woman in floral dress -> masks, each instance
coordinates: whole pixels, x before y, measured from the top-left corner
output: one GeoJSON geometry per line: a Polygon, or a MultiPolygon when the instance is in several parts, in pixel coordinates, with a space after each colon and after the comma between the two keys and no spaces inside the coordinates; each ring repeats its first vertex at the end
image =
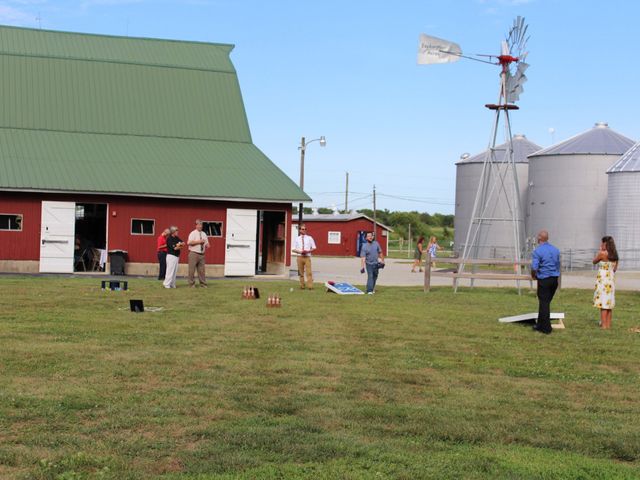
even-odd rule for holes
{"type": "Polygon", "coordinates": [[[594,307],[600,308],[600,324],[602,329],[608,329],[611,327],[612,315],[612,311],[615,306],[615,274],[619,260],[614,240],[611,236],[606,236],[602,238],[600,250],[593,260],[593,264],[598,264],[598,270],[594,295],[594,307]]]}

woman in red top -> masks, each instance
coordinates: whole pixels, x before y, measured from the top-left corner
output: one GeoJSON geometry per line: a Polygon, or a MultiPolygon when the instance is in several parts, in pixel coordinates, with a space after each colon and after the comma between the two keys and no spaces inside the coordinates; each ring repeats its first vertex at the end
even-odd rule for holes
{"type": "Polygon", "coordinates": [[[157,237],[157,255],[159,263],[159,269],[158,280],[164,280],[166,273],[166,258],[168,249],[166,240],[170,233],[170,229],[166,229],[157,237]]]}

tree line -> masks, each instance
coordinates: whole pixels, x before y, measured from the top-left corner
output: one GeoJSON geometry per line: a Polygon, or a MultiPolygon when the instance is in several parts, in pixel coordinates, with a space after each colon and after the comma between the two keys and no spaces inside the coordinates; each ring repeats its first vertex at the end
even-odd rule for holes
{"type": "MultiPolygon", "coordinates": [[[[428,237],[434,235],[438,237],[439,241],[443,241],[453,240],[454,214],[431,213],[414,211],[392,211],[385,209],[376,211],[376,220],[394,230],[394,237],[408,239],[409,235],[409,225],[411,225],[411,236],[414,240],[420,236],[428,237]]],[[[364,214],[372,218],[374,217],[372,209],[361,209],[356,212],[364,214]]],[[[332,214],[333,210],[329,208],[318,208],[316,213],[323,214],[332,214]]],[[[309,215],[313,213],[313,209],[305,207],[303,210],[303,215],[309,215]]],[[[293,216],[297,215],[297,208],[293,207],[293,216]]]]}

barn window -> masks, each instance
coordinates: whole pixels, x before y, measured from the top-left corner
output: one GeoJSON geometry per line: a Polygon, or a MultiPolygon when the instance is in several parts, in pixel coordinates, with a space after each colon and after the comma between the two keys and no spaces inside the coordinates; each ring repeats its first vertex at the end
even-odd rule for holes
{"type": "Polygon", "coordinates": [[[154,233],[155,220],[149,219],[137,219],[131,218],[131,235],[153,235],[154,233]]]}
{"type": "Polygon", "coordinates": [[[208,221],[203,221],[203,232],[205,232],[207,236],[212,237],[222,237],[222,230],[223,224],[222,222],[208,221]]]}
{"type": "Polygon", "coordinates": [[[341,242],[341,232],[339,231],[329,231],[328,234],[328,244],[340,244],[341,242]]]}
{"type": "Polygon", "coordinates": [[[383,237],[387,237],[388,235],[388,231],[383,229],[382,231],[382,235],[383,237]]]}
{"type": "Polygon", "coordinates": [[[22,229],[22,222],[23,216],[20,214],[0,214],[0,230],[21,231],[22,229]]]}

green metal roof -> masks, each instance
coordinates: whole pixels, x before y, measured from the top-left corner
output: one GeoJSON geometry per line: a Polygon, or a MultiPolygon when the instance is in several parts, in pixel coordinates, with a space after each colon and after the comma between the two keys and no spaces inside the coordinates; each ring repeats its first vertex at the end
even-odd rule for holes
{"type": "Polygon", "coordinates": [[[214,198],[259,199],[278,201],[300,201],[310,199],[252,143],[237,76],[229,58],[233,46],[227,45],[67,33],[0,26],[0,168],[0,189],[73,191],[214,198]]]}
{"type": "Polygon", "coordinates": [[[138,136],[128,136],[7,129],[0,129],[0,156],[3,168],[0,183],[4,187],[27,190],[62,191],[67,190],[123,194],[158,195],[195,198],[214,198],[247,199],[279,201],[302,198],[300,188],[282,172],[253,144],[246,143],[138,136]]]}
{"type": "Polygon", "coordinates": [[[170,66],[235,73],[235,70],[229,58],[233,45],[183,41],[100,35],[44,30],[38,30],[0,25],[0,53],[7,54],[41,57],[88,60],[145,65],[170,66]]]}

